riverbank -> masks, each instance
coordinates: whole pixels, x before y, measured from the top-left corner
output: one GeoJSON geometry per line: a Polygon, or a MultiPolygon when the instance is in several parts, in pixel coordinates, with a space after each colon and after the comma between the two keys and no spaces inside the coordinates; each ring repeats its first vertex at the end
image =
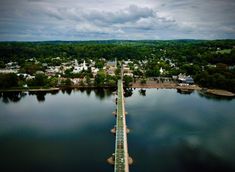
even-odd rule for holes
{"type": "Polygon", "coordinates": [[[30,89],[20,88],[15,88],[11,89],[8,89],[0,90],[0,92],[21,92],[22,90],[22,92],[26,91],[33,92],[48,91],[58,91],[61,89],[59,88],[34,88],[30,89]]]}
{"type": "Polygon", "coordinates": [[[203,89],[197,85],[190,85],[180,86],[176,83],[170,83],[172,82],[167,83],[163,83],[149,82],[145,83],[147,84],[142,84],[138,82],[134,83],[133,83],[131,87],[134,88],[151,88],[166,89],[174,89],[189,90],[195,90],[199,91],[203,89]]]}
{"type": "Polygon", "coordinates": [[[235,94],[231,92],[225,90],[215,89],[208,89],[207,88],[206,93],[211,94],[218,96],[235,97],[235,94]]]}
{"type": "MultiPolygon", "coordinates": [[[[165,89],[179,89],[186,92],[189,91],[189,92],[194,91],[200,91],[205,94],[210,94],[218,96],[231,97],[235,97],[235,94],[226,90],[215,89],[211,89],[203,88],[197,85],[190,85],[180,86],[176,83],[170,82],[162,83],[150,82],[145,83],[147,84],[142,84],[139,82],[135,82],[137,83],[132,83],[131,88],[152,89],[150,88],[165,89]]],[[[30,88],[32,89],[18,88],[8,89],[0,90],[0,92],[27,92],[25,91],[32,92],[42,92],[57,91],[65,89],[87,89],[106,88],[114,88],[116,87],[105,86],[101,87],[91,86],[72,86],[68,87],[64,87],[48,88],[30,88]]]]}
{"type": "Polygon", "coordinates": [[[142,84],[139,82],[135,82],[137,83],[133,83],[131,87],[134,88],[138,88],[147,89],[151,88],[164,89],[180,89],[182,91],[201,91],[206,94],[210,94],[218,96],[231,97],[235,97],[235,94],[231,92],[226,90],[216,89],[211,89],[203,88],[197,85],[188,85],[180,86],[176,83],[171,82],[167,83],[162,83],[150,82],[145,83],[147,84],[142,84]]]}

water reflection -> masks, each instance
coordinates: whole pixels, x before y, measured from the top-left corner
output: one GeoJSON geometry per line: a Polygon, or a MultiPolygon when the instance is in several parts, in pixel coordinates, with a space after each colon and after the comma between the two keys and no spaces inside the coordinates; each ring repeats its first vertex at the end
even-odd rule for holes
{"type": "Polygon", "coordinates": [[[204,148],[199,146],[195,147],[191,145],[186,142],[182,142],[182,143],[177,146],[179,147],[176,147],[176,156],[179,161],[179,163],[181,166],[183,171],[188,172],[198,172],[196,171],[205,172],[231,172],[235,170],[230,164],[226,162],[221,158],[215,154],[209,151],[204,148]]]}
{"type": "Polygon", "coordinates": [[[225,100],[230,101],[234,99],[234,97],[219,96],[218,96],[211,94],[202,92],[198,92],[198,95],[203,98],[205,98],[209,100],[210,100],[224,101],[225,100]]]}
{"type": "Polygon", "coordinates": [[[140,89],[139,92],[140,95],[142,96],[146,96],[146,90],[144,89],[140,89]]]}
{"type": "Polygon", "coordinates": [[[97,97],[101,100],[103,100],[105,98],[112,96],[112,93],[117,90],[114,88],[110,89],[112,88],[108,89],[97,88],[93,90],[95,91],[94,92],[96,96],[97,97]]]}
{"type": "Polygon", "coordinates": [[[177,89],[177,93],[182,94],[190,95],[191,94],[195,91],[194,90],[190,90],[186,89],[187,90],[181,89],[177,89]]]}
{"type": "Polygon", "coordinates": [[[92,90],[90,89],[86,89],[86,92],[87,96],[90,96],[92,90]]]}
{"type": "Polygon", "coordinates": [[[65,89],[61,89],[62,93],[65,94],[65,93],[69,95],[71,95],[73,89],[71,88],[67,88],[65,89]]]}
{"type": "Polygon", "coordinates": [[[131,97],[133,93],[133,89],[131,88],[124,88],[124,97],[131,97]]]}
{"type": "MultiPolygon", "coordinates": [[[[68,171],[72,172],[79,171],[113,171],[112,167],[105,163],[106,159],[114,151],[115,138],[109,133],[110,129],[115,123],[115,119],[111,114],[115,107],[112,101],[114,97],[113,93],[116,89],[84,89],[82,90],[65,90],[49,92],[38,92],[24,93],[20,92],[8,93],[0,93],[0,146],[1,150],[0,159],[6,171],[30,171],[34,172],[41,171],[45,172],[68,171]],[[3,98],[13,105],[11,106],[2,103],[3,98]],[[40,103],[31,100],[37,100],[45,103],[40,103]],[[17,100],[17,104],[11,103],[17,100]],[[105,99],[109,101],[102,101],[105,99]]],[[[202,98],[197,94],[192,94],[189,96],[184,96],[176,93],[176,90],[150,89],[140,91],[140,89],[128,89],[124,91],[128,97],[126,100],[127,120],[128,127],[133,130],[128,136],[129,153],[134,159],[134,165],[130,167],[130,171],[137,172],[142,172],[144,171],[153,172],[157,171],[162,172],[213,172],[227,172],[234,171],[234,156],[235,150],[233,146],[235,142],[234,129],[235,124],[234,109],[235,101],[223,102],[213,101],[202,98]]]]}
{"type": "MultiPolygon", "coordinates": [[[[54,90],[52,91],[32,91],[26,92],[20,91],[4,92],[0,92],[0,101],[4,102],[5,103],[12,103],[10,102],[16,103],[20,101],[23,97],[28,95],[32,95],[36,96],[37,101],[40,102],[45,102],[46,100],[46,96],[49,94],[53,95],[57,95],[60,91],[60,90],[54,90]]],[[[73,91],[74,92],[77,92],[86,93],[87,96],[90,96],[91,93],[94,92],[96,97],[100,99],[100,100],[104,100],[106,98],[110,97],[115,90],[116,92],[116,89],[112,88],[113,89],[108,88],[104,89],[100,88],[94,89],[73,89],[69,88],[67,89],[61,89],[61,91],[64,94],[71,95],[73,91]]]]}
{"type": "Polygon", "coordinates": [[[3,92],[1,93],[0,94],[0,99],[2,99],[2,102],[7,104],[8,103],[12,102],[15,103],[19,102],[21,99],[21,98],[25,96],[27,94],[20,92],[3,92]]]}

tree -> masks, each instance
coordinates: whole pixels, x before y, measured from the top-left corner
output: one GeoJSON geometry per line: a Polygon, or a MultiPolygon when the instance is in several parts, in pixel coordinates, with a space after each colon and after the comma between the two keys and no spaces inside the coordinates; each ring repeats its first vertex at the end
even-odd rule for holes
{"type": "Polygon", "coordinates": [[[146,82],[146,78],[142,78],[140,82],[142,84],[146,84],[147,80],[146,82]]]}
{"type": "Polygon", "coordinates": [[[66,79],[61,81],[61,86],[66,87],[70,87],[72,84],[71,80],[68,78],[66,79]]]}
{"type": "Polygon", "coordinates": [[[43,71],[44,69],[40,64],[30,63],[32,62],[27,62],[21,67],[20,72],[27,73],[31,75],[35,73],[37,72],[35,71],[43,71]]]}
{"type": "Polygon", "coordinates": [[[106,78],[106,85],[113,87],[115,87],[116,86],[117,78],[118,77],[107,75],[106,78]]]}
{"type": "Polygon", "coordinates": [[[0,68],[5,68],[5,63],[2,61],[0,61],[0,68]]]}
{"type": "Polygon", "coordinates": [[[89,87],[91,84],[91,80],[89,75],[87,75],[86,78],[86,82],[89,87]]]}
{"type": "Polygon", "coordinates": [[[86,86],[85,85],[84,81],[82,80],[81,80],[79,85],[82,87],[86,86]]]}
{"type": "Polygon", "coordinates": [[[102,60],[98,60],[97,62],[96,60],[95,67],[96,67],[100,69],[102,69],[104,67],[104,63],[106,63],[102,60]]]}
{"type": "Polygon", "coordinates": [[[100,70],[97,74],[95,78],[95,85],[99,87],[103,86],[105,81],[105,75],[106,75],[104,71],[102,70],[100,70]]]}
{"type": "Polygon", "coordinates": [[[16,74],[15,73],[12,73],[8,74],[0,74],[0,88],[7,89],[5,88],[17,87],[18,85],[18,79],[16,74]]]}
{"type": "Polygon", "coordinates": [[[48,77],[44,74],[36,74],[34,79],[33,79],[29,81],[28,80],[28,85],[31,86],[45,86],[48,82],[48,77]]]}
{"type": "Polygon", "coordinates": [[[126,76],[126,74],[123,78],[124,82],[126,87],[129,87],[130,83],[133,82],[133,78],[129,76],[126,76]]]}

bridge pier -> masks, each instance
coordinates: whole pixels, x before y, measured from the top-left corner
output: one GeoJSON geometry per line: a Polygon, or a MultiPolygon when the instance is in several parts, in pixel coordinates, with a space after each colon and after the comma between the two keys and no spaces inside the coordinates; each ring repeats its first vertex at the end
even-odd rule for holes
{"type": "MultiPolygon", "coordinates": [[[[110,132],[114,134],[116,134],[116,127],[115,127],[111,129],[110,132]]],[[[129,134],[130,133],[130,129],[126,128],[126,133],[129,134]]]]}
{"type": "MultiPolygon", "coordinates": [[[[114,165],[115,163],[115,153],[113,153],[112,156],[107,159],[107,161],[110,165],[114,165]]],[[[128,164],[131,165],[135,162],[133,160],[132,157],[129,156],[128,159],[128,164]]]]}

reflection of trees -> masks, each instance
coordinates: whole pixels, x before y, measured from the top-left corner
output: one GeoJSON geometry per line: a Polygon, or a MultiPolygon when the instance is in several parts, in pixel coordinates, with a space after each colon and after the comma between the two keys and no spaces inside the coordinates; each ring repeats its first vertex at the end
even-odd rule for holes
{"type": "Polygon", "coordinates": [[[90,89],[86,89],[86,92],[87,96],[90,96],[92,90],[90,89]]]}
{"type": "Polygon", "coordinates": [[[85,88],[80,88],[79,91],[83,93],[85,90],[85,88]]]}
{"type": "Polygon", "coordinates": [[[145,96],[146,96],[146,90],[142,89],[139,90],[140,95],[145,96]]]}
{"type": "MultiPolygon", "coordinates": [[[[51,93],[52,94],[52,92],[51,91],[31,91],[30,90],[29,95],[36,95],[36,97],[39,103],[40,102],[44,102],[45,100],[45,95],[49,93],[51,93]]],[[[53,91],[53,95],[54,94],[56,94],[54,91],[53,91]]]]}
{"type": "Polygon", "coordinates": [[[45,100],[45,95],[48,93],[44,92],[37,92],[36,95],[38,102],[44,102],[45,100]]]}
{"type": "Polygon", "coordinates": [[[115,90],[115,88],[107,88],[106,90],[105,88],[106,97],[108,97],[112,96],[112,95],[115,90]]]}
{"type": "Polygon", "coordinates": [[[103,100],[105,97],[105,93],[104,89],[100,88],[98,88],[94,90],[96,98],[97,97],[101,99],[99,100],[103,100]]]}
{"type": "Polygon", "coordinates": [[[63,94],[66,93],[69,95],[71,95],[73,89],[71,88],[65,88],[61,89],[61,90],[63,94]]]}
{"type": "Polygon", "coordinates": [[[64,95],[65,92],[65,89],[61,89],[61,91],[64,95]]]}
{"type": "Polygon", "coordinates": [[[3,92],[0,94],[0,98],[2,98],[2,100],[4,103],[8,103],[12,102],[16,103],[20,101],[23,96],[25,96],[23,93],[19,92],[3,92]]]}
{"type": "Polygon", "coordinates": [[[71,95],[72,89],[71,88],[67,88],[66,91],[67,94],[70,95],[71,95]]]}
{"type": "Polygon", "coordinates": [[[51,95],[55,95],[59,93],[59,90],[52,90],[54,91],[50,91],[51,95]]]}
{"type": "MultiPolygon", "coordinates": [[[[10,92],[1,92],[0,95],[0,99],[2,99],[2,102],[7,103],[14,102],[14,103],[18,102],[24,97],[28,94],[27,93],[20,91],[14,91],[10,92]]],[[[29,95],[36,95],[38,101],[41,102],[45,101],[45,95],[50,93],[51,95],[55,95],[59,93],[59,90],[54,90],[52,91],[29,91],[29,95]]]]}
{"type": "Polygon", "coordinates": [[[124,91],[124,97],[128,97],[132,96],[133,92],[133,89],[131,88],[125,88],[124,91]]]}
{"type": "Polygon", "coordinates": [[[96,88],[98,89],[94,89],[95,96],[99,98],[101,99],[99,100],[103,100],[105,98],[112,96],[112,93],[116,90],[114,88],[110,88],[106,89],[102,88],[96,88]]]}
{"type": "Polygon", "coordinates": [[[186,94],[190,95],[194,90],[189,90],[177,89],[177,93],[182,94],[186,94]]]}

